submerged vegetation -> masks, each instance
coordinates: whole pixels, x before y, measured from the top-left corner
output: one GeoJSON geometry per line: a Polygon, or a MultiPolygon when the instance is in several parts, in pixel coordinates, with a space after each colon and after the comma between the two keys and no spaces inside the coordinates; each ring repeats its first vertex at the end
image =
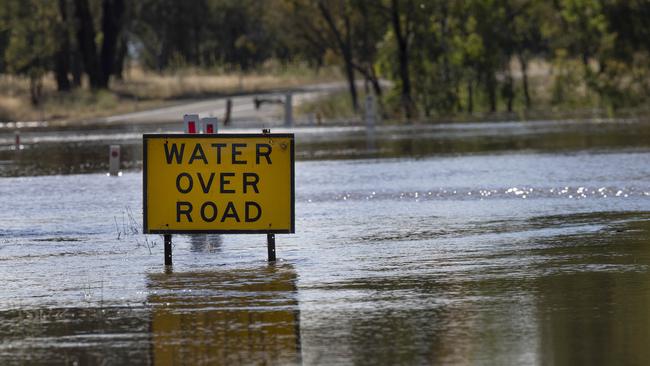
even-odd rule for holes
{"type": "Polygon", "coordinates": [[[21,86],[21,93],[1,93],[0,114],[1,118],[68,118],[67,111],[80,109],[89,116],[117,111],[139,109],[171,99],[216,95],[229,92],[287,86],[323,79],[322,70],[336,67],[341,73],[326,72],[327,78],[342,77],[347,81],[348,91],[344,109],[327,107],[345,100],[338,95],[327,99],[322,106],[305,107],[307,111],[318,110],[361,114],[360,93],[378,95],[385,117],[401,119],[488,116],[503,112],[516,118],[555,113],[614,115],[623,111],[647,109],[650,86],[650,5],[647,1],[593,0],[475,0],[450,2],[441,0],[265,0],[195,0],[191,1],[151,0],[132,2],[121,0],[60,0],[55,2],[8,0],[0,4],[0,73],[5,74],[0,81],[9,91],[17,81],[21,86]],[[365,81],[361,88],[354,81],[365,81]]]}

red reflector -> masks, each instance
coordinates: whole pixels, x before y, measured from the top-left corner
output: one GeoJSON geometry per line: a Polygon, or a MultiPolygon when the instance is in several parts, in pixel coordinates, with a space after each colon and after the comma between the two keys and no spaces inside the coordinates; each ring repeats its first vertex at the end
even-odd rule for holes
{"type": "Polygon", "coordinates": [[[111,152],[111,156],[114,157],[118,157],[119,154],[118,153],[116,150],[114,150],[111,152]]]}
{"type": "Polygon", "coordinates": [[[208,124],[206,127],[206,133],[210,134],[214,133],[214,129],[212,124],[208,124]]]}
{"type": "Polygon", "coordinates": [[[197,133],[196,132],[195,122],[194,121],[190,121],[189,123],[188,121],[188,133],[193,134],[197,133]]]}

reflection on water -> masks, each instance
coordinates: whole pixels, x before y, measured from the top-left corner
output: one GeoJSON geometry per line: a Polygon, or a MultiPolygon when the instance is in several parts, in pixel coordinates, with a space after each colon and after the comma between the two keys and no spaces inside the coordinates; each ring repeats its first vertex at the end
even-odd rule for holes
{"type": "MultiPolygon", "coordinates": [[[[591,218],[607,225],[597,232],[534,238],[518,243],[507,243],[498,251],[474,246],[466,259],[438,257],[434,262],[423,258],[403,258],[413,265],[368,272],[367,276],[307,287],[302,313],[303,351],[306,363],[348,363],[375,365],[412,364],[649,364],[650,350],[646,345],[650,335],[650,250],[647,244],[650,233],[650,213],[641,218],[626,214],[594,213],[591,218]]],[[[564,216],[567,221],[588,222],[588,215],[564,216]]],[[[558,216],[529,221],[533,226],[558,220],[558,216]]]]}
{"type": "Polygon", "coordinates": [[[264,266],[258,268],[230,269],[220,271],[155,274],[148,275],[147,287],[150,291],[147,301],[152,306],[151,317],[152,360],[155,365],[182,364],[201,364],[222,365],[245,364],[298,364],[301,358],[299,315],[297,299],[296,272],[290,264],[264,266]]]}
{"type": "MultiPolygon", "coordinates": [[[[355,127],[329,128],[297,128],[290,131],[296,134],[298,159],[337,159],[358,158],[419,157],[437,154],[449,154],[528,150],[545,151],[574,150],[598,148],[650,148],[650,121],[540,121],[536,122],[462,123],[444,124],[381,126],[371,128],[355,127]]],[[[108,149],[111,144],[120,144],[122,148],[122,168],[126,170],[140,168],[142,163],[142,133],[151,132],[178,131],[178,126],[160,125],[113,126],[109,129],[96,130],[97,126],[84,130],[52,130],[25,132],[22,138],[24,148],[15,152],[13,145],[14,137],[12,133],[0,131],[0,176],[17,176],[103,172],[108,170],[108,149]]],[[[260,129],[234,130],[235,132],[259,133],[260,129]]],[[[223,133],[234,132],[224,128],[223,133]]]]}
{"type": "Polygon", "coordinates": [[[650,218],[646,214],[645,219],[617,225],[612,231],[589,235],[550,239],[547,248],[539,253],[548,257],[555,270],[530,282],[536,297],[536,309],[542,349],[539,361],[543,364],[650,364],[650,349],[647,345],[650,338],[650,240],[650,218]]]}
{"type": "Polygon", "coordinates": [[[0,311],[0,364],[118,364],[153,364],[157,365],[186,364],[232,365],[241,364],[299,364],[301,360],[300,329],[295,270],[290,264],[270,265],[264,264],[258,267],[232,268],[214,271],[151,274],[147,276],[148,298],[138,307],[90,307],[17,309],[0,311]]]}
{"type": "Polygon", "coordinates": [[[223,239],[222,235],[212,234],[195,234],[189,236],[191,246],[190,250],[197,252],[214,253],[220,250],[223,239]]]}
{"type": "MultiPolygon", "coordinates": [[[[0,150],[0,176],[25,176],[59,174],[69,174],[99,172],[108,172],[108,153],[110,145],[116,142],[100,142],[88,143],[84,142],[74,143],[61,142],[55,143],[41,143],[27,146],[23,149],[18,151],[10,150],[0,150]]],[[[141,166],[142,154],[142,146],[134,142],[126,143],[117,142],[121,147],[121,168],[127,170],[141,166]]]]}
{"type": "Polygon", "coordinates": [[[8,310],[0,312],[0,358],[2,365],[15,364],[46,365],[58,364],[69,365],[126,364],[150,364],[148,310],[144,308],[112,307],[102,308],[47,308],[8,310]]]}
{"type": "MultiPolygon", "coordinates": [[[[548,123],[377,127],[375,139],[363,129],[301,130],[297,152],[304,158],[397,156],[401,158],[300,161],[296,164],[296,234],[277,237],[279,264],[267,266],[263,235],[175,235],[173,273],[162,273],[162,237],[139,234],[142,176],[138,170],[113,178],[100,174],[0,178],[0,196],[5,209],[0,211],[0,278],[4,280],[0,297],[0,364],[126,364],[196,364],[485,364],[489,365],[534,364],[650,364],[650,160],[650,136],[645,125],[548,123]],[[510,149],[533,149],[539,152],[506,152],[510,149]]],[[[50,154],[26,139],[24,166],[5,161],[2,175],[19,167],[38,175],[60,168],[67,155],[54,155],[50,169],[28,170],[50,154]]],[[[78,159],[60,172],[77,169],[97,148],[97,160],[107,154],[106,141],[79,136],[66,153],[78,159]]],[[[130,147],[122,149],[133,158],[141,149],[135,133],[130,147]]]]}

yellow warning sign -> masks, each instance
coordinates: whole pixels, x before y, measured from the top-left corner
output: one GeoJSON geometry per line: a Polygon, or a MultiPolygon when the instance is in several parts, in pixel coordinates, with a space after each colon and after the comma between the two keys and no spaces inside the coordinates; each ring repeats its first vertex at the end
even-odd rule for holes
{"type": "Polygon", "coordinates": [[[294,233],[294,134],[224,134],[211,136],[188,134],[144,134],[143,176],[144,233],[294,233]]]}

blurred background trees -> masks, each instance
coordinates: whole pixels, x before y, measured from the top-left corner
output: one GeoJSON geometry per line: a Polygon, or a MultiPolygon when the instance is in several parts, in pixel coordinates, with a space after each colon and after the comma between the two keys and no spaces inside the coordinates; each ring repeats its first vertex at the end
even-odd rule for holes
{"type": "Polygon", "coordinates": [[[110,89],[112,80],[123,79],[126,67],[138,67],[159,73],[188,68],[226,72],[248,72],[262,69],[270,63],[287,67],[300,63],[316,71],[325,65],[336,65],[347,82],[351,109],[359,112],[359,82],[363,82],[363,94],[376,94],[385,105],[385,112],[406,119],[465,113],[506,111],[514,113],[547,106],[576,106],[588,99],[598,107],[612,110],[647,104],[649,92],[650,2],[643,0],[481,0],[452,1],[438,0],[144,0],[135,2],[122,0],[4,0],[0,5],[0,73],[22,75],[30,79],[30,99],[35,106],[42,100],[42,79],[51,74],[60,93],[84,87],[96,90],[110,89]],[[546,70],[544,79],[537,78],[541,69],[546,70]]]}

